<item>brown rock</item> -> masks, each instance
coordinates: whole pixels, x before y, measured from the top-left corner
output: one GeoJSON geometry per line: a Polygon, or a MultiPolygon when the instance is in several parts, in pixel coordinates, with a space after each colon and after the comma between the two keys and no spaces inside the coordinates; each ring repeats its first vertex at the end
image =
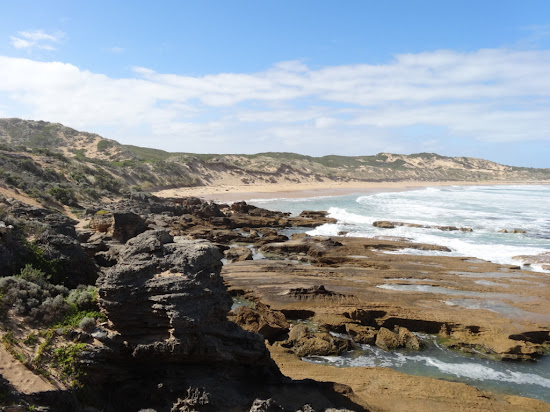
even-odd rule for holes
{"type": "Polygon", "coordinates": [[[389,329],[382,327],[378,332],[376,338],[375,344],[382,349],[387,350],[392,350],[397,348],[401,346],[400,344],[400,340],[398,335],[390,331],[389,329]]]}
{"type": "Polygon", "coordinates": [[[375,344],[376,340],[377,332],[373,327],[367,327],[355,324],[346,324],[346,330],[347,334],[351,337],[354,342],[362,344],[367,344],[371,345],[375,344]]]}
{"type": "Polygon", "coordinates": [[[92,217],[89,224],[90,228],[98,232],[106,233],[111,230],[114,222],[112,213],[106,213],[102,214],[97,214],[92,217]]]}
{"type": "Polygon", "coordinates": [[[348,340],[335,337],[326,332],[314,333],[304,325],[299,324],[291,328],[289,334],[289,339],[282,345],[290,348],[298,357],[313,356],[325,356],[338,355],[343,352],[353,349],[352,343],[348,340]]]}
{"type": "Polygon", "coordinates": [[[527,231],[522,229],[515,229],[511,230],[511,233],[518,234],[523,234],[527,233],[527,231]]]}
{"type": "Polygon", "coordinates": [[[389,229],[395,228],[395,224],[393,222],[387,221],[375,221],[373,224],[374,227],[389,229]]]}
{"type": "Polygon", "coordinates": [[[400,346],[415,350],[420,350],[422,345],[420,340],[411,332],[406,328],[400,327],[398,331],[399,339],[400,346]]]}
{"type": "Polygon", "coordinates": [[[283,313],[278,311],[273,310],[267,305],[260,303],[256,303],[255,308],[244,306],[240,307],[234,311],[236,315],[235,322],[245,330],[261,334],[266,339],[272,341],[285,334],[289,331],[289,325],[283,313]]]}
{"type": "Polygon", "coordinates": [[[253,259],[253,252],[247,247],[232,247],[224,252],[225,257],[232,262],[236,262],[240,261],[251,260],[253,259]]]}

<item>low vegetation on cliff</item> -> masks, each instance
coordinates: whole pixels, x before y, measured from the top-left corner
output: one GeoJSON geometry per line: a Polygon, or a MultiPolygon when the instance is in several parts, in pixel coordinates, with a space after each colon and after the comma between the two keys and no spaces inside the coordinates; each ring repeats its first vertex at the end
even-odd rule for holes
{"type": "Polygon", "coordinates": [[[430,153],[403,155],[384,153],[371,156],[334,156],[314,157],[290,153],[263,153],[247,155],[172,153],[160,150],[121,144],[94,134],[77,131],[57,123],[16,119],[0,119],[0,183],[5,187],[14,188],[43,202],[73,206],[80,201],[119,196],[132,190],[150,191],[176,187],[222,184],[229,181],[240,184],[258,184],[346,182],[413,181],[542,181],[550,179],[550,169],[535,169],[506,166],[482,159],[462,157],[448,157],[430,153]]]}

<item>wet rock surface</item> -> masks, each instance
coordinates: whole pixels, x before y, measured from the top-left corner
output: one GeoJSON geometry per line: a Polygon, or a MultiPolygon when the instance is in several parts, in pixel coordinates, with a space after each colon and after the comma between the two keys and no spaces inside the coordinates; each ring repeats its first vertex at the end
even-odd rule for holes
{"type": "Polygon", "coordinates": [[[508,336],[518,336],[518,332],[548,332],[549,292],[550,281],[544,273],[522,271],[517,268],[450,256],[424,256],[384,253],[407,248],[423,250],[442,250],[437,246],[410,243],[402,240],[337,237],[299,237],[283,243],[274,243],[264,246],[261,250],[292,260],[239,262],[223,268],[223,275],[231,287],[243,289],[255,294],[256,298],[276,309],[285,312],[312,312],[315,320],[329,330],[347,334],[359,343],[370,343],[380,341],[380,345],[416,348],[422,345],[408,334],[397,335],[397,344],[382,343],[382,337],[376,336],[383,327],[393,334],[401,327],[414,332],[439,334],[450,347],[467,352],[481,352],[507,360],[532,360],[541,356],[550,343],[546,338],[536,343],[527,341],[519,343],[508,336]],[[301,264],[305,257],[310,265],[301,264]],[[326,292],[318,291],[321,284],[326,292]]]}

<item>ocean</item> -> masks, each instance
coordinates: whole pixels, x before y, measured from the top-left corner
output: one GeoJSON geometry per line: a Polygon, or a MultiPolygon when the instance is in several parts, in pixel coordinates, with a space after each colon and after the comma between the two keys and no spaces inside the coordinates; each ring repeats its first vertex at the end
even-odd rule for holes
{"type": "MultiPolygon", "coordinates": [[[[415,190],[314,198],[254,200],[248,202],[265,208],[298,214],[304,210],[325,210],[339,222],[335,224],[327,224],[308,232],[312,235],[337,235],[343,232],[348,236],[372,237],[379,235],[405,237],[415,242],[441,245],[450,248],[452,252],[436,252],[405,250],[407,254],[423,254],[473,257],[501,264],[522,265],[522,261],[513,257],[550,253],[550,185],[495,185],[491,186],[455,186],[431,187],[415,190]],[[391,230],[373,227],[372,223],[380,220],[395,221],[420,224],[426,226],[452,226],[472,229],[472,232],[431,230],[401,226],[391,230]],[[501,233],[502,229],[511,232],[515,229],[521,230],[527,233],[501,233]]],[[[533,264],[530,269],[547,272],[538,264],[533,264]]]]}
{"type": "MultiPolygon", "coordinates": [[[[338,235],[370,237],[385,235],[404,237],[412,241],[447,246],[452,252],[420,251],[405,249],[397,253],[472,257],[501,264],[518,265],[527,270],[550,273],[539,264],[524,265],[525,261],[516,257],[550,254],[550,185],[492,185],[488,186],[444,186],[394,192],[372,193],[327,197],[257,200],[248,201],[256,206],[298,214],[304,210],[325,210],[338,222],[307,231],[310,235],[338,235]],[[375,228],[372,223],[379,220],[414,223],[426,226],[452,226],[472,229],[472,231],[448,231],[400,226],[393,229],[375,228]]],[[[531,397],[550,402],[550,355],[535,363],[512,363],[495,361],[451,351],[437,343],[435,337],[423,336],[428,348],[420,352],[401,351],[387,352],[365,344],[360,349],[342,356],[313,358],[308,361],[342,366],[384,366],[410,374],[464,382],[483,389],[531,397]]]]}

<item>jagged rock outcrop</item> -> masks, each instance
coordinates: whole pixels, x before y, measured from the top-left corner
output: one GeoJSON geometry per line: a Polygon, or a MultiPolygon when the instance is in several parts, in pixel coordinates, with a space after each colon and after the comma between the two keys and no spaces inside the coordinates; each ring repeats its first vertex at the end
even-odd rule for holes
{"type": "Polygon", "coordinates": [[[225,319],[232,303],[219,274],[221,255],[216,247],[205,241],[180,240],[176,244],[167,231],[148,231],[130,240],[120,252],[118,264],[108,270],[98,281],[100,299],[99,304],[116,329],[132,348],[133,358],[169,357],[171,361],[213,363],[222,361],[243,364],[269,364],[263,342],[254,335],[244,332],[225,319]]]}
{"type": "MultiPolygon", "coordinates": [[[[167,230],[150,230],[131,239],[119,250],[117,264],[107,270],[97,281],[100,308],[107,316],[111,326],[95,336],[105,345],[88,351],[83,360],[87,373],[87,385],[103,397],[108,395],[105,411],[133,411],[145,408],[152,408],[158,411],[202,410],[207,411],[225,410],[248,411],[256,398],[290,390],[299,393],[301,388],[284,379],[271,359],[261,335],[245,331],[227,318],[232,302],[220,275],[222,255],[217,248],[207,241],[196,241],[172,237],[167,230]]],[[[320,397],[319,388],[313,390],[311,397],[320,397]]],[[[297,399],[301,402],[294,410],[305,403],[302,393],[297,399]]]]}
{"type": "Polygon", "coordinates": [[[103,338],[104,348],[91,351],[86,358],[89,384],[105,390],[116,390],[125,403],[116,405],[117,410],[133,410],[129,405],[145,406],[149,398],[152,405],[169,402],[175,403],[189,387],[203,384],[212,395],[209,402],[219,406],[236,395],[229,390],[216,388],[216,381],[225,379],[236,380],[259,379],[264,381],[281,378],[260,336],[243,330],[226,318],[232,303],[220,276],[221,255],[217,248],[206,241],[179,240],[177,244],[167,230],[145,232],[131,239],[120,250],[117,263],[98,279],[99,304],[112,325],[112,331],[103,338]],[[146,387],[150,393],[137,395],[146,387]],[[162,381],[162,388],[150,389],[162,381]]]}

